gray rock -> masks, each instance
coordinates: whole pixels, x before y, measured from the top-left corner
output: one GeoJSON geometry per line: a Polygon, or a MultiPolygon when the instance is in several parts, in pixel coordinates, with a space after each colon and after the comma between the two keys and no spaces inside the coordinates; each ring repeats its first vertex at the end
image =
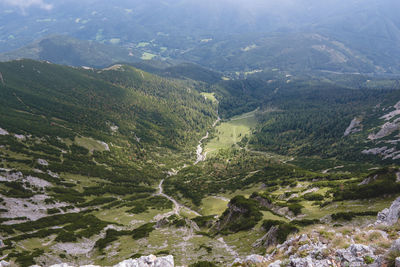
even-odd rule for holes
{"type": "Polygon", "coordinates": [[[11,266],[10,263],[7,262],[3,260],[1,261],[0,262],[0,267],[7,267],[11,266]]]}
{"type": "Polygon", "coordinates": [[[130,259],[122,262],[114,266],[115,267],[174,267],[174,259],[171,255],[163,257],[157,257],[153,255],[148,255],[150,256],[143,256],[138,259],[130,259]]]}
{"type": "Polygon", "coordinates": [[[400,239],[398,239],[394,241],[391,246],[390,251],[396,252],[400,252],[400,239]]]}
{"type": "Polygon", "coordinates": [[[359,118],[354,118],[351,122],[347,129],[345,131],[344,136],[347,136],[353,133],[360,132],[361,130],[361,119],[359,118]]]}
{"type": "Polygon", "coordinates": [[[395,260],[395,267],[400,267],[400,257],[397,257],[395,260]]]}
{"type": "Polygon", "coordinates": [[[375,256],[372,248],[368,246],[359,244],[352,244],[349,248],[345,249],[341,249],[336,251],[336,254],[339,258],[341,263],[344,264],[349,264],[350,266],[354,265],[355,266],[366,266],[364,262],[364,257],[368,256],[376,260],[377,257],[375,256]]]}
{"type": "MultiPolygon", "coordinates": [[[[129,259],[119,263],[116,265],[113,266],[115,267],[174,267],[174,259],[171,255],[163,257],[159,257],[152,255],[148,255],[150,256],[143,256],[138,259],[129,259]]],[[[58,264],[50,266],[51,267],[73,267],[65,263],[61,263],[63,264],[58,264]]],[[[91,265],[87,265],[84,267],[98,267],[100,266],[91,265]]],[[[0,267],[3,267],[1,264],[0,267]]],[[[7,266],[9,265],[5,265],[3,266],[7,266]]]]}
{"type": "Polygon", "coordinates": [[[282,261],[278,260],[268,265],[268,267],[281,267],[282,261]]]}
{"type": "Polygon", "coordinates": [[[9,133],[5,130],[1,128],[0,129],[0,135],[9,135],[9,133]]]}
{"type": "Polygon", "coordinates": [[[304,258],[296,258],[290,259],[290,263],[289,266],[296,267],[314,267],[313,258],[312,260],[311,256],[308,256],[304,258]]]}
{"type": "Polygon", "coordinates": [[[398,220],[400,215],[400,197],[393,202],[389,209],[385,209],[381,212],[378,213],[376,224],[382,224],[387,226],[391,226],[395,224],[398,220]]]}
{"type": "Polygon", "coordinates": [[[260,247],[264,247],[267,248],[273,245],[276,245],[277,243],[277,237],[278,227],[280,226],[272,226],[266,234],[261,238],[257,240],[251,245],[256,248],[260,247]]]}

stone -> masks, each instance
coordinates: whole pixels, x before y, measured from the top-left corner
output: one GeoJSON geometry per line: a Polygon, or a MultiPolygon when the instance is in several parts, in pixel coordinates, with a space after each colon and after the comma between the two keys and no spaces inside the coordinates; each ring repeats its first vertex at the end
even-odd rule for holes
{"type": "Polygon", "coordinates": [[[395,224],[398,221],[400,213],[400,197],[398,197],[392,204],[389,209],[385,209],[381,212],[378,213],[377,218],[376,224],[382,224],[387,226],[391,226],[395,224]]]}
{"type": "Polygon", "coordinates": [[[400,267],[400,257],[397,257],[395,260],[395,267],[400,267]]]}
{"type": "MultiPolygon", "coordinates": [[[[151,255],[147,256],[143,256],[137,259],[129,259],[121,262],[113,266],[116,267],[174,267],[174,260],[173,256],[170,255],[162,257],[158,257],[154,255],[151,255]]],[[[62,264],[58,264],[50,266],[51,267],[73,267],[68,264],[64,263],[60,263],[62,264]]],[[[80,267],[99,267],[101,266],[89,265],[84,265],[80,267]]],[[[1,263],[0,262],[0,267],[5,267],[11,265],[1,265],[1,263]]]]}
{"type": "Polygon", "coordinates": [[[353,244],[349,247],[350,248],[337,250],[336,254],[339,258],[342,263],[345,264],[353,265],[358,266],[363,266],[364,264],[364,257],[367,256],[372,257],[375,261],[376,257],[377,256],[375,256],[372,248],[368,246],[360,244],[353,244]]]}
{"type": "Polygon", "coordinates": [[[268,267],[281,267],[282,263],[282,261],[280,260],[278,260],[268,265],[268,267]]]}
{"type": "Polygon", "coordinates": [[[5,130],[1,128],[0,129],[0,135],[9,135],[9,133],[5,130]]]}
{"type": "Polygon", "coordinates": [[[7,267],[11,266],[10,263],[7,262],[3,260],[1,261],[0,262],[0,267],[7,267]]]}
{"type": "Polygon", "coordinates": [[[311,257],[312,256],[308,256],[304,258],[294,258],[290,260],[290,265],[288,266],[299,267],[314,267],[313,261],[311,257]]]}
{"type": "Polygon", "coordinates": [[[245,262],[258,263],[263,263],[267,262],[265,258],[262,256],[253,254],[253,255],[248,256],[245,258],[245,262]]]}
{"type": "Polygon", "coordinates": [[[398,239],[394,241],[391,246],[390,251],[396,252],[400,252],[400,239],[398,239]]]}
{"type": "Polygon", "coordinates": [[[278,227],[280,226],[272,226],[266,234],[261,238],[255,241],[252,245],[254,248],[263,247],[267,248],[273,245],[276,245],[277,243],[277,239],[278,227]]]}
{"type": "Polygon", "coordinates": [[[39,164],[43,166],[48,166],[49,164],[46,160],[42,159],[39,159],[37,160],[38,164],[39,164]]]}

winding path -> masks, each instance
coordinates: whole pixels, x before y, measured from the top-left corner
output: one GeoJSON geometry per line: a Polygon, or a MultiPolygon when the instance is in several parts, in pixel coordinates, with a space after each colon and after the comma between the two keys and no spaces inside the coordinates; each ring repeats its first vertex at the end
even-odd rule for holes
{"type": "MultiPolygon", "coordinates": [[[[159,214],[153,218],[156,222],[164,218],[166,218],[172,215],[179,215],[179,214],[181,210],[185,210],[186,212],[191,213],[197,216],[202,216],[199,213],[181,204],[172,197],[168,195],[163,192],[163,184],[165,179],[162,179],[159,184],[158,188],[158,192],[159,193],[155,194],[163,197],[166,198],[172,202],[174,206],[173,210],[167,213],[163,214],[159,214]]],[[[201,138],[197,147],[196,152],[197,158],[193,165],[195,165],[202,161],[206,161],[206,154],[208,153],[203,153],[203,147],[202,149],[203,141],[210,137],[209,136],[209,132],[207,131],[206,135],[201,138]]],[[[177,175],[179,171],[171,170],[168,174],[166,178],[167,178],[171,176],[177,175]]],[[[218,116],[217,120],[213,123],[212,127],[215,127],[220,120],[221,120],[219,116],[218,116]]]]}

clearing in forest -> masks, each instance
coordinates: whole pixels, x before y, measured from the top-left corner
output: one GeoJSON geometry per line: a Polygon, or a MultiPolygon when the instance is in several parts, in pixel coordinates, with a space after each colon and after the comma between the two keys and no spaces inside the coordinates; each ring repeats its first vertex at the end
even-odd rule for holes
{"type": "Polygon", "coordinates": [[[219,150],[229,148],[234,145],[241,141],[244,136],[251,134],[251,129],[255,127],[257,123],[255,116],[257,110],[254,111],[233,117],[229,121],[220,123],[215,130],[215,137],[208,142],[205,147],[205,151],[209,155],[215,153],[219,150]]]}

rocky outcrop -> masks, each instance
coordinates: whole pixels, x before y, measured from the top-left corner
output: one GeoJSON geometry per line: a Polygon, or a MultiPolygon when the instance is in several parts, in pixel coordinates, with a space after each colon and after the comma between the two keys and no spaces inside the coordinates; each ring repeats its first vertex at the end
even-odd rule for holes
{"type": "Polygon", "coordinates": [[[269,248],[269,247],[277,244],[277,238],[279,226],[272,226],[266,234],[261,238],[254,242],[252,246],[256,248],[261,247],[269,248]]]}
{"type": "Polygon", "coordinates": [[[2,85],[6,85],[5,84],[1,71],[0,73],[0,81],[2,85]]]}
{"type": "MultiPolygon", "coordinates": [[[[170,255],[162,257],[158,257],[153,255],[148,255],[150,256],[143,256],[137,259],[129,259],[121,262],[113,266],[114,267],[174,267],[175,265],[173,256],[170,255]]],[[[62,264],[58,264],[50,266],[51,267],[75,267],[75,266],[67,264],[68,263],[60,263],[62,264]]],[[[10,264],[2,261],[1,263],[0,261],[0,267],[6,267],[11,266],[10,264]],[[1,265],[3,264],[9,264],[7,265],[1,265]]],[[[93,265],[84,265],[80,267],[99,267],[101,266],[93,265]]],[[[40,267],[38,266],[32,266],[35,267],[40,267]]]]}
{"type": "Polygon", "coordinates": [[[9,133],[5,130],[1,128],[0,129],[0,135],[9,135],[9,133]]]}
{"type": "Polygon", "coordinates": [[[157,257],[153,255],[149,255],[151,256],[142,256],[141,258],[137,259],[130,259],[122,262],[114,266],[115,267],[174,267],[174,259],[171,255],[163,257],[157,257]]]}
{"type": "Polygon", "coordinates": [[[375,134],[370,134],[368,137],[368,139],[373,140],[380,139],[389,135],[399,129],[399,125],[397,124],[397,120],[396,122],[387,122],[383,125],[382,125],[380,130],[375,134]]]}
{"type": "Polygon", "coordinates": [[[385,209],[381,212],[379,212],[377,216],[377,220],[375,224],[380,224],[388,226],[392,226],[393,225],[398,221],[400,214],[400,197],[393,202],[389,209],[385,209]]]}
{"type": "Polygon", "coordinates": [[[350,248],[337,250],[336,254],[339,260],[340,260],[341,266],[376,266],[372,264],[377,260],[377,259],[372,248],[368,246],[359,244],[353,244],[349,247],[350,248]],[[369,265],[368,262],[372,262],[369,265]]]}
{"type": "Polygon", "coordinates": [[[345,130],[344,135],[345,136],[347,136],[354,133],[362,131],[361,130],[361,119],[356,117],[356,118],[353,119],[347,129],[345,130]]]}

